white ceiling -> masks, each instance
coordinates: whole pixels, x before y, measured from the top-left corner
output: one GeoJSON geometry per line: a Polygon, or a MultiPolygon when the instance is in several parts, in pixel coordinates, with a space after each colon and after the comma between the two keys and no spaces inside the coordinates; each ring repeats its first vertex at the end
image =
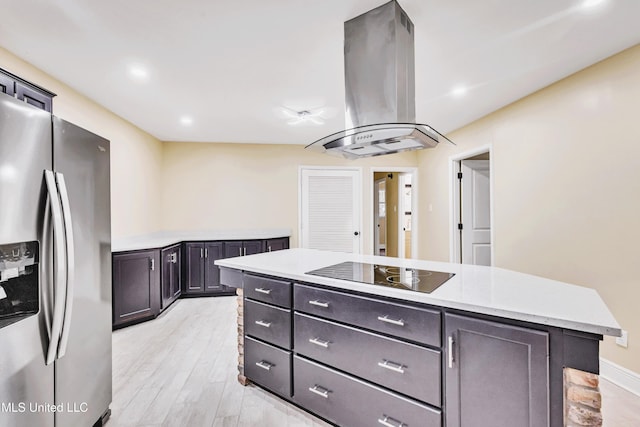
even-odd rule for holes
{"type": "MultiPolygon", "coordinates": [[[[280,143],[305,144],[344,128],[343,22],[385,2],[377,0],[1,0],[0,45],[28,61],[160,139],[176,141],[280,143]],[[297,110],[322,108],[325,124],[288,125],[281,106],[297,110]],[[148,80],[139,82],[129,74],[132,64],[148,69],[148,80]],[[182,116],[191,116],[194,122],[188,127],[179,122],[182,116]]],[[[582,8],[583,0],[399,0],[415,25],[417,122],[428,123],[445,134],[598,61],[640,42],[640,0],[606,0],[590,9],[582,8]],[[461,84],[470,88],[464,97],[452,97],[451,90],[461,84]]]]}

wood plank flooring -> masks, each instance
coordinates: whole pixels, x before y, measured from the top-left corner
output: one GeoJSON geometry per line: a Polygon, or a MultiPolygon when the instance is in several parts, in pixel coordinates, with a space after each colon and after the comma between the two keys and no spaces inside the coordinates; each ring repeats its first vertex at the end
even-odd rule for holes
{"type": "Polygon", "coordinates": [[[164,427],[219,427],[270,426],[289,427],[308,426],[317,427],[330,425],[255,387],[243,387],[237,381],[237,353],[236,298],[231,297],[180,299],[157,319],[113,332],[113,392],[112,415],[107,427],[127,426],[164,427]]]}
{"type": "MultiPolygon", "coordinates": [[[[157,319],[113,332],[113,391],[112,416],[106,427],[128,426],[151,427],[296,427],[300,426],[327,427],[328,424],[254,386],[244,387],[237,383],[236,297],[180,299],[166,312],[157,319]]],[[[602,379],[604,427],[640,427],[640,398],[602,379]]]]}

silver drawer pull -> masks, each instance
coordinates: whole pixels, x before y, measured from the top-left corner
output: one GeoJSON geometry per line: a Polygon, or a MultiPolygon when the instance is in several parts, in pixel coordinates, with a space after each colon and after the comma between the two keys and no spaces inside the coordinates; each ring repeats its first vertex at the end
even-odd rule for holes
{"type": "Polygon", "coordinates": [[[385,415],[382,416],[385,418],[378,419],[378,423],[383,425],[387,427],[405,427],[408,425],[403,423],[385,415]]]}
{"type": "Polygon", "coordinates": [[[265,361],[258,361],[260,362],[256,362],[256,366],[257,366],[265,370],[270,371],[270,370],[274,365],[269,363],[265,361]]]}
{"type": "Polygon", "coordinates": [[[309,388],[308,390],[324,398],[328,398],[329,396],[330,391],[324,388],[317,385],[313,385],[315,386],[309,388]]]}
{"type": "Polygon", "coordinates": [[[255,288],[255,290],[256,292],[268,295],[270,294],[272,290],[270,289],[259,288],[255,288]]]}
{"type": "Polygon", "coordinates": [[[321,340],[318,338],[309,339],[309,342],[313,344],[317,345],[324,348],[328,348],[330,343],[329,341],[325,341],[321,340]]]}
{"type": "Polygon", "coordinates": [[[270,322],[266,322],[261,320],[257,320],[256,322],[255,320],[255,324],[268,328],[270,327],[272,323],[270,322]]]}
{"type": "Polygon", "coordinates": [[[401,326],[405,326],[405,323],[403,319],[393,319],[388,316],[389,315],[386,315],[382,316],[378,316],[377,319],[381,321],[395,325],[401,326]]]}
{"type": "Polygon", "coordinates": [[[383,360],[383,362],[378,362],[378,366],[402,374],[405,372],[404,367],[402,364],[398,364],[387,360],[383,360]]]}
{"type": "Polygon", "coordinates": [[[324,308],[328,308],[329,307],[329,303],[316,300],[311,300],[310,299],[309,304],[320,307],[324,308]]]}

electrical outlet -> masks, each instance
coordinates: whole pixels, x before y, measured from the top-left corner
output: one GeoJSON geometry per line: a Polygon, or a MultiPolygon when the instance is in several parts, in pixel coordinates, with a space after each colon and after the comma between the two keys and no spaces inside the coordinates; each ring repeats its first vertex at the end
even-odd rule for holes
{"type": "Polygon", "coordinates": [[[620,337],[616,337],[615,341],[617,345],[626,348],[628,347],[628,332],[624,330],[622,332],[622,336],[620,337]]]}

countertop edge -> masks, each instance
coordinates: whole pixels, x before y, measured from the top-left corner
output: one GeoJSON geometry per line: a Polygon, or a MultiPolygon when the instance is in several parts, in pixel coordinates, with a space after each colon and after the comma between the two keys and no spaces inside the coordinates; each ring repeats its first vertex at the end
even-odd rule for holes
{"type": "Polygon", "coordinates": [[[231,259],[223,259],[215,261],[216,265],[223,267],[276,277],[282,277],[290,280],[321,285],[344,290],[349,290],[374,295],[392,298],[409,302],[420,303],[459,310],[502,318],[516,320],[543,325],[601,335],[614,336],[620,336],[622,332],[620,326],[610,325],[606,326],[539,315],[532,313],[525,313],[503,309],[441,299],[433,297],[428,294],[423,294],[390,288],[379,287],[362,283],[345,281],[337,279],[331,279],[303,274],[281,272],[262,268],[258,268],[235,262],[231,259]]]}
{"type": "Polygon", "coordinates": [[[127,252],[141,250],[154,250],[164,248],[185,242],[206,241],[258,240],[291,237],[292,233],[290,229],[263,229],[249,230],[230,230],[228,231],[218,230],[187,232],[161,232],[129,237],[112,239],[111,249],[112,253],[127,252]]]}

